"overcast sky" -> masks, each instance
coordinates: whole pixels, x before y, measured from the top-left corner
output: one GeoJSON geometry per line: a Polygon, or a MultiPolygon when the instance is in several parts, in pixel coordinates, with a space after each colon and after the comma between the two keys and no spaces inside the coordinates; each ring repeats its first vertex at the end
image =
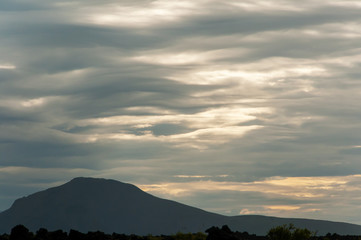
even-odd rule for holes
{"type": "Polygon", "coordinates": [[[361,2],[356,0],[293,1],[275,0],[158,0],[0,0],[0,211],[9,208],[14,200],[31,193],[64,183],[78,176],[109,178],[131,183],[155,195],[226,215],[257,214],[287,217],[301,217],[361,223],[361,2]]]}

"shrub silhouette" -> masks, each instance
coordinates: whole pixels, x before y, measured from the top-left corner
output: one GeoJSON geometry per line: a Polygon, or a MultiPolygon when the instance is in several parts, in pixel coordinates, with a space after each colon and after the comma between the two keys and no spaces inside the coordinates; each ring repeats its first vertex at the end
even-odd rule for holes
{"type": "Polygon", "coordinates": [[[275,227],[270,229],[267,235],[271,240],[306,240],[311,238],[311,237],[312,232],[307,229],[296,228],[293,224],[288,224],[290,225],[284,225],[275,227]]]}
{"type": "Polygon", "coordinates": [[[35,240],[45,240],[49,239],[49,234],[48,230],[44,228],[40,228],[36,233],[35,236],[35,240]]]}
{"type": "Polygon", "coordinates": [[[212,227],[206,230],[206,231],[208,234],[206,240],[236,240],[240,239],[235,235],[237,234],[233,233],[227,225],[225,225],[220,229],[217,227],[212,227]]]}
{"type": "Polygon", "coordinates": [[[9,240],[31,240],[33,238],[33,234],[30,232],[29,231],[25,226],[20,224],[21,225],[15,225],[17,226],[13,227],[11,231],[9,240]]]}
{"type": "Polygon", "coordinates": [[[68,238],[70,240],[85,240],[85,234],[82,233],[76,230],[72,229],[69,231],[68,238]]]}
{"type": "Polygon", "coordinates": [[[130,235],[114,233],[110,234],[99,231],[84,233],[72,229],[67,233],[62,230],[50,231],[44,228],[40,228],[35,235],[22,225],[15,226],[11,231],[10,235],[5,233],[0,236],[0,240],[361,240],[361,236],[346,235],[344,236],[334,233],[334,234],[329,233],[324,236],[316,236],[316,234],[305,228],[297,228],[292,224],[287,225],[283,225],[271,228],[268,232],[267,236],[258,236],[254,234],[250,234],[247,232],[233,232],[226,224],[222,228],[216,227],[211,227],[205,231],[209,234],[201,233],[179,233],[171,235],[159,235],[155,236],[151,235],[144,236],[140,236],[133,234],[130,235]]]}
{"type": "Polygon", "coordinates": [[[68,235],[67,232],[65,232],[61,230],[57,230],[55,231],[49,232],[49,239],[54,240],[66,240],[68,235]]]}

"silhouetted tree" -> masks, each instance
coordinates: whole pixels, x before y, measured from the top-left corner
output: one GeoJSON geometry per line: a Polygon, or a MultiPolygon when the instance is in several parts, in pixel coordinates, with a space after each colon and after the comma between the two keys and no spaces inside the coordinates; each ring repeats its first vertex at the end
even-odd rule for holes
{"type": "Polygon", "coordinates": [[[12,240],[31,240],[33,238],[33,234],[23,225],[16,225],[16,226],[12,228],[9,239],[12,240]]]}
{"type": "Polygon", "coordinates": [[[192,240],[206,240],[207,236],[207,235],[201,232],[197,232],[199,233],[192,234],[191,237],[192,240]]]}
{"type": "Polygon", "coordinates": [[[93,232],[89,232],[85,234],[75,230],[70,230],[69,234],[61,230],[53,231],[51,232],[44,228],[40,228],[35,235],[22,225],[15,226],[11,231],[10,235],[6,234],[0,235],[0,240],[361,240],[361,236],[343,235],[333,234],[329,233],[324,236],[318,236],[313,232],[312,232],[307,229],[297,228],[292,224],[275,227],[270,229],[267,236],[258,236],[254,234],[249,234],[246,232],[232,232],[226,224],[222,228],[216,227],[212,227],[206,230],[208,236],[203,233],[179,233],[172,235],[165,235],[155,236],[149,235],[145,236],[141,236],[133,234],[129,235],[114,233],[110,235],[100,231],[93,232]]]}
{"type": "Polygon", "coordinates": [[[291,240],[292,232],[291,234],[290,228],[285,225],[281,226],[278,226],[271,229],[269,231],[267,235],[271,240],[291,240]]]}
{"type": "Polygon", "coordinates": [[[161,239],[164,240],[175,240],[175,239],[174,235],[161,235],[161,239]]]}
{"type": "Polygon", "coordinates": [[[114,240],[128,240],[128,237],[124,234],[113,233],[111,236],[111,239],[114,240]]]}
{"type": "Polygon", "coordinates": [[[128,239],[131,240],[143,240],[143,237],[142,236],[134,235],[136,234],[131,234],[128,239]]]}
{"type": "Polygon", "coordinates": [[[292,240],[303,240],[310,239],[312,234],[311,231],[305,228],[303,229],[299,228],[295,228],[292,234],[292,240]]]}
{"type": "Polygon", "coordinates": [[[212,227],[206,230],[206,231],[208,234],[206,240],[238,240],[238,238],[235,233],[233,233],[227,225],[225,225],[220,229],[217,227],[212,227]]]}
{"type": "Polygon", "coordinates": [[[65,232],[61,230],[55,230],[57,231],[53,231],[48,233],[49,237],[49,240],[67,240],[68,236],[69,235],[65,232]]]}
{"type": "Polygon", "coordinates": [[[85,237],[86,239],[87,240],[109,240],[111,239],[110,235],[106,234],[105,233],[100,231],[95,231],[97,232],[88,232],[85,237]]]}
{"type": "Polygon", "coordinates": [[[271,240],[306,240],[311,238],[311,233],[312,232],[307,229],[296,228],[293,224],[288,224],[290,225],[284,225],[275,227],[270,229],[267,235],[271,240]]]}
{"type": "Polygon", "coordinates": [[[44,228],[40,228],[36,233],[35,236],[35,240],[48,240],[49,238],[49,234],[48,230],[44,228]]]}
{"type": "Polygon", "coordinates": [[[0,236],[0,240],[9,240],[9,237],[11,237],[7,234],[3,234],[1,235],[0,236]]]}
{"type": "Polygon", "coordinates": [[[70,240],[85,240],[85,234],[82,233],[76,230],[72,229],[69,231],[68,238],[70,240]]]}

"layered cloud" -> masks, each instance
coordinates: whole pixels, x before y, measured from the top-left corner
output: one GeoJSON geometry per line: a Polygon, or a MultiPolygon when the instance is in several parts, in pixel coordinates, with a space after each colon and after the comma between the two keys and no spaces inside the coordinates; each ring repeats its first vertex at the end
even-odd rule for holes
{"type": "Polygon", "coordinates": [[[358,185],[361,179],[361,175],[352,175],[348,176],[306,177],[274,177],[252,182],[241,182],[215,181],[209,176],[174,176],[177,178],[182,178],[187,177],[193,180],[190,182],[172,182],[156,184],[140,185],[142,189],[151,193],[168,198],[172,198],[189,204],[201,206],[206,206],[211,210],[221,212],[224,214],[246,214],[269,215],[276,215],[286,217],[293,217],[296,215],[300,217],[322,219],[331,217],[336,219],[339,213],[334,208],[348,206],[349,208],[345,214],[355,222],[358,218],[358,214],[352,206],[358,201],[361,190],[358,185]],[[225,212],[225,208],[219,207],[222,203],[231,206],[225,212]],[[198,202],[201,197],[202,203],[198,202]],[[202,179],[196,181],[193,179],[202,179]]]}
{"type": "Polygon", "coordinates": [[[80,175],[112,178],[140,185],[145,190],[225,214],[263,214],[283,216],[320,218],[361,223],[356,194],[360,191],[355,185],[359,177],[361,145],[360,98],[360,4],[356,1],[307,1],[297,2],[277,0],[271,1],[221,1],[216,0],[188,1],[148,0],[126,1],[49,1],[45,0],[15,1],[5,0],[0,3],[0,176],[0,209],[6,209],[15,198],[63,182],[80,175]]]}

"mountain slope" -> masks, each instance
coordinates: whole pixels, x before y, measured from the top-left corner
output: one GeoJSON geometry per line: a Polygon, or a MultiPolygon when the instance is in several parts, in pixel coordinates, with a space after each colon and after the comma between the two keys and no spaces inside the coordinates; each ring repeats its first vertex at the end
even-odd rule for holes
{"type": "Polygon", "coordinates": [[[223,216],[211,213],[171,201],[158,198],[144,192],[132,185],[110,180],[86,178],[77,178],[61,186],[53,188],[33,194],[27,197],[16,200],[11,208],[0,214],[0,231],[8,231],[16,224],[21,223],[33,230],[43,227],[54,230],[60,228],[66,230],[73,228],[85,232],[91,230],[101,230],[106,232],[135,233],[140,234],[172,232],[182,231],[191,232],[200,229],[204,230],[212,223],[207,220],[222,219],[223,216]]]}
{"type": "Polygon", "coordinates": [[[288,219],[259,216],[243,216],[229,217],[208,212],[172,201],[158,198],[144,192],[133,185],[111,180],[88,178],[76,178],[66,184],[33,194],[15,201],[10,209],[0,213],[0,233],[9,231],[17,224],[23,224],[31,230],[35,231],[42,227],[52,230],[61,229],[66,230],[75,229],[83,232],[100,230],[109,233],[113,232],[144,235],[149,234],[172,234],[178,232],[194,232],[203,231],[212,226],[220,226],[226,224],[230,226],[232,230],[244,231],[264,235],[270,227],[292,222],[299,227],[306,227],[313,230],[318,230],[319,234],[324,234],[328,232],[343,234],[361,234],[361,226],[344,223],[338,223],[325,221],[301,219],[288,219]]]}

